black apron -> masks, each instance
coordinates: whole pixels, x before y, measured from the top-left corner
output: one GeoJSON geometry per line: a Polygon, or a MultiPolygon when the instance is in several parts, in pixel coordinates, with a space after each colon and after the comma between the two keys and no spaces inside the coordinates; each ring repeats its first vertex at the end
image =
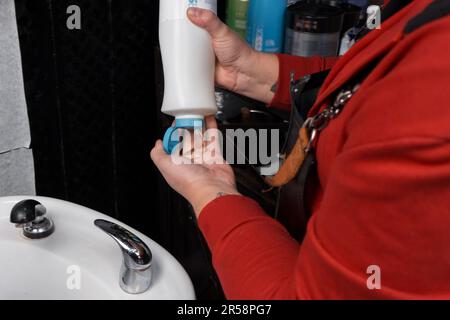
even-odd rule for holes
{"type": "MultiPolygon", "coordinates": [[[[276,213],[275,218],[286,227],[292,237],[299,241],[302,240],[306,232],[307,223],[310,217],[310,213],[308,209],[309,205],[307,201],[306,187],[312,179],[316,178],[316,165],[314,153],[309,153],[305,159],[303,164],[295,179],[280,188],[278,195],[276,213]]],[[[329,71],[326,71],[309,75],[295,81],[292,78],[290,91],[291,95],[291,111],[290,124],[285,145],[282,151],[285,154],[289,154],[297,141],[298,133],[305,121],[308,113],[314,104],[321,86],[328,75],[329,71]]]]}

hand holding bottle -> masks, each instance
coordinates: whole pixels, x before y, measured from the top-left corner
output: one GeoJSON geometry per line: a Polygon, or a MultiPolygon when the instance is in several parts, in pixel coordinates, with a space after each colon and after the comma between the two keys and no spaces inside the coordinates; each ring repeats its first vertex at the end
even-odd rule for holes
{"type": "Polygon", "coordinates": [[[213,48],[217,58],[216,71],[215,75],[216,83],[224,88],[260,101],[267,103],[271,101],[274,95],[271,89],[278,79],[279,68],[277,55],[258,52],[252,48],[226,25],[211,11],[197,8],[190,8],[188,11],[188,16],[191,21],[198,26],[206,30],[211,36],[213,48]]]}
{"type": "MultiPolygon", "coordinates": [[[[193,151],[189,152],[183,152],[182,159],[188,160],[186,164],[179,164],[174,162],[171,156],[164,151],[162,141],[158,140],[151,152],[151,158],[169,185],[188,201],[189,201],[198,217],[205,206],[219,196],[224,194],[231,195],[239,195],[236,185],[235,177],[231,166],[225,162],[221,155],[215,152],[213,156],[206,147],[201,149],[200,155],[193,151]],[[200,157],[200,161],[195,161],[195,157],[200,157]]],[[[217,124],[214,116],[206,117],[206,129],[211,130],[217,130],[217,124]]],[[[220,150],[219,139],[213,140],[215,150],[220,150]]]]}

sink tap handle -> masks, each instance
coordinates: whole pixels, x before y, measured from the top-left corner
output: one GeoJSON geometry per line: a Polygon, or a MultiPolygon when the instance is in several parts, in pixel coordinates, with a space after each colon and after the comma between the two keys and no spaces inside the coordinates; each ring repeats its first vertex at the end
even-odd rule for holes
{"type": "Polygon", "coordinates": [[[30,239],[42,239],[50,236],[55,231],[53,220],[46,216],[46,208],[38,201],[31,199],[26,200],[23,200],[15,204],[10,213],[10,222],[14,224],[17,227],[23,229],[23,235],[30,239]]]}
{"type": "Polygon", "coordinates": [[[18,225],[25,225],[34,222],[40,222],[46,214],[46,208],[39,202],[35,200],[30,199],[24,200],[19,202],[12,208],[10,216],[10,222],[14,223],[18,225]]]}
{"type": "Polygon", "coordinates": [[[95,225],[115,240],[122,250],[123,258],[119,282],[122,289],[126,292],[132,294],[139,294],[147,291],[151,284],[152,272],[151,265],[152,259],[152,255],[151,251],[145,243],[134,234],[122,227],[114,223],[100,219],[94,221],[95,225]]]}

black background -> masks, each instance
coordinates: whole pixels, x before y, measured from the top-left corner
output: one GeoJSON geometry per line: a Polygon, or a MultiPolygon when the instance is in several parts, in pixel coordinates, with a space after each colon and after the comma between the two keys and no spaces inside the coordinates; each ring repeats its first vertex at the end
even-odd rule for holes
{"type": "MultiPolygon", "coordinates": [[[[16,0],[16,11],[21,47],[26,96],[29,113],[36,172],[37,195],[64,199],[99,211],[120,220],[144,233],[168,249],[184,266],[192,278],[198,299],[222,299],[223,294],[210,262],[210,256],[187,203],[168,188],[149,158],[149,153],[156,139],[160,138],[169,121],[160,112],[163,81],[158,44],[158,0],[16,0]],[[81,30],[69,30],[65,23],[69,16],[66,12],[68,5],[78,5],[81,9],[81,30]]],[[[224,1],[220,1],[220,14],[223,18],[224,1]]]]}

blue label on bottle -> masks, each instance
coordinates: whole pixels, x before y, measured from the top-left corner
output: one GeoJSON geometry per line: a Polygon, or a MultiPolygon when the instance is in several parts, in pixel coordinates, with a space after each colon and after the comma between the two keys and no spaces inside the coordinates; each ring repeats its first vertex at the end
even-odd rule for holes
{"type": "Polygon", "coordinates": [[[217,0],[188,0],[188,6],[191,7],[196,7],[210,10],[217,14],[217,0]]]}

